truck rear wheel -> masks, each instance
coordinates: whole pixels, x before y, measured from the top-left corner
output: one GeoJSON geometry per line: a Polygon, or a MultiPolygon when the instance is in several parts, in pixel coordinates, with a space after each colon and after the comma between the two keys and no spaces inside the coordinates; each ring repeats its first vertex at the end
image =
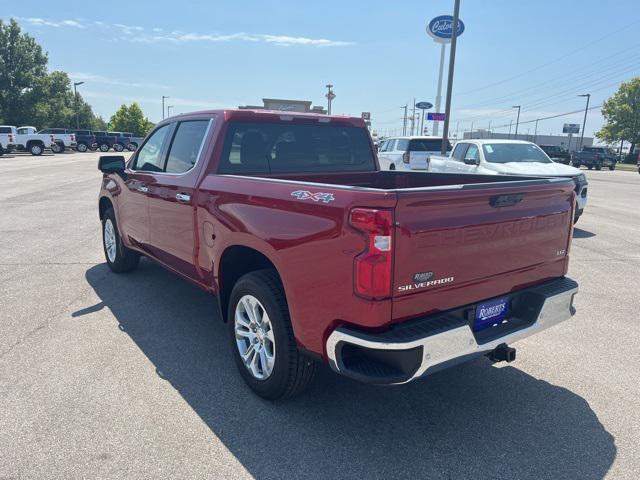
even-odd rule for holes
{"type": "Polygon", "coordinates": [[[110,148],[110,146],[106,143],[101,143],[99,146],[100,151],[103,152],[107,152],[110,148]]]}
{"type": "Polygon", "coordinates": [[[110,207],[104,214],[102,219],[103,245],[106,260],[108,265],[111,270],[117,273],[123,273],[131,271],[135,269],[139,262],[140,255],[124,246],[122,242],[116,222],[114,210],[110,207]]]}
{"type": "Polygon", "coordinates": [[[86,143],[78,143],[76,148],[78,152],[82,152],[81,153],[88,151],[88,147],[86,143]]]}
{"type": "Polygon", "coordinates": [[[125,147],[120,143],[115,143],[113,146],[114,150],[117,152],[121,152],[123,151],[125,147]]]}
{"type": "Polygon", "coordinates": [[[65,151],[65,147],[64,143],[60,142],[55,142],[55,144],[51,146],[52,152],[56,154],[62,153],[65,151]]]}
{"type": "Polygon", "coordinates": [[[313,378],[317,366],[314,360],[302,354],[297,348],[290,320],[288,306],[283,287],[275,270],[260,270],[243,275],[234,286],[230,298],[228,313],[229,336],[234,358],[241,375],[250,388],[258,395],[269,400],[277,400],[293,396],[301,392],[313,378]]]}
{"type": "Polygon", "coordinates": [[[44,150],[44,146],[41,143],[37,142],[32,142],[28,147],[29,150],[32,156],[41,156],[44,150]]]}

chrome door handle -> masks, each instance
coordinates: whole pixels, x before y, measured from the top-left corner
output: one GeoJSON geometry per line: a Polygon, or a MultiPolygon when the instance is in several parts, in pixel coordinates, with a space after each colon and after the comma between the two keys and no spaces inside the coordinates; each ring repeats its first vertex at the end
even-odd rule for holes
{"type": "Polygon", "coordinates": [[[176,199],[180,202],[181,202],[185,203],[190,201],[191,200],[191,196],[187,194],[182,193],[178,193],[177,195],[176,193],[176,199]]]}
{"type": "Polygon", "coordinates": [[[138,186],[137,190],[142,193],[147,193],[148,191],[148,187],[144,185],[139,185],[141,186],[138,186]]]}

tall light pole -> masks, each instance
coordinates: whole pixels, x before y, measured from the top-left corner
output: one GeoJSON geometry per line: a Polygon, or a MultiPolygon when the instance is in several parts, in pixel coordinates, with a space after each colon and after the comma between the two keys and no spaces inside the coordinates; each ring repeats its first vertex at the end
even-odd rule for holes
{"type": "Polygon", "coordinates": [[[586,121],[590,98],[591,94],[590,93],[586,94],[581,94],[577,96],[581,97],[585,97],[587,98],[584,115],[583,125],[582,130],[579,147],[578,146],[578,150],[579,152],[582,148],[584,135],[584,131],[586,126],[586,121]]]}
{"type": "Polygon", "coordinates": [[[518,130],[521,107],[522,106],[519,105],[511,107],[513,108],[517,108],[518,110],[516,123],[515,134],[515,138],[517,141],[518,130]]]}
{"type": "Polygon", "coordinates": [[[403,136],[407,135],[406,134],[407,122],[407,113],[408,105],[406,104],[405,106],[399,107],[404,110],[403,123],[403,136]]]}
{"type": "Polygon", "coordinates": [[[165,119],[165,99],[169,98],[171,97],[163,95],[162,98],[162,119],[165,119]]]}
{"type": "Polygon", "coordinates": [[[76,87],[85,83],[84,81],[79,81],[81,82],[74,82],[73,84],[74,88],[74,92],[76,120],[76,129],[79,129],[79,115],[78,98],[77,89],[76,87]]]}
{"type": "Polygon", "coordinates": [[[173,107],[172,105],[168,105],[167,108],[167,117],[170,117],[171,116],[170,111],[171,107],[172,109],[173,107]]]}
{"type": "Polygon", "coordinates": [[[537,135],[538,123],[539,119],[536,119],[535,124],[534,139],[534,143],[536,143],[537,139],[537,135]]]}
{"type": "Polygon", "coordinates": [[[449,62],[449,69],[447,83],[447,91],[445,111],[445,116],[441,146],[441,155],[446,157],[448,142],[448,133],[450,118],[454,70],[458,30],[460,0],[455,0],[454,7],[454,11],[452,25],[452,34],[450,55],[449,62]]]}
{"type": "Polygon", "coordinates": [[[331,84],[327,84],[326,87],[328,90],[327,94],[325,95],[328,103],[327,110],[328,115],[331,115],[331,109],[332,101],[335,97],[335,95],[333,91],[332,92],[333,85],[331,84]]]}

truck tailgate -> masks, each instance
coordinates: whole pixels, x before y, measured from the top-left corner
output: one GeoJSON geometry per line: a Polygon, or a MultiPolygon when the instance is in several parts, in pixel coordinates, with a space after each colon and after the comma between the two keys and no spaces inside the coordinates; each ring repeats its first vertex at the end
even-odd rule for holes
{"type": "Polygon", "coordinates": [[[530,284],[561,276],[566,273],[566,259],[572,228],[574,194],[572,181],[567,179],[547,179],[494,184],[470,184],[455,188],[398,190],[398,200],[395,212],[394,300],[393,317],[398,319],[420,313],[439,311],[507,293],[530,284]]]}

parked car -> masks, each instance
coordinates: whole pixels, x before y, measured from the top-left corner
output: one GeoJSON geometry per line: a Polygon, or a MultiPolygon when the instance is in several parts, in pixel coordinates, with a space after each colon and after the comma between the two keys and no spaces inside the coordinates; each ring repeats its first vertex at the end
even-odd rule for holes
{"type": "Polygon", "coordinates": [[[450,157],[432,156],[429,165],[429,171],[444,173],[461,173],[491,175],[515,175],[561,177],[568,177],[572,179],[575,185],[576,201],[576,208],[574,214],[574,222],[577,222],[584,211],[587,201],[588,183],[584,174],[577,168],[553,162],[540,147],[531,142],[515,140],[476,139],[472,140],[462,140],[457,143],[450,157]]]}
{"type": "Polygon", "coordinates": [[[160,122],[126,163],[123,155],[102,155],[98,165],[103,174],[98,204],[106,261],[112,272],[121,273],[135,269],[142,254],[217,296],[221,317],[228,322],[230,349],[242,377],[257,394],[273,400],[298,393],[312,378],[318,361],[327,362],[339,374],[374,384],[400,384],[483,354],[496,361],[515,359],[515,349],[507,345],[572,317],[577,284],[566,277],[574,206],[574,183],[568,178],[515,177],[504,175],[422,174],[380,170],[367,129],[361,118],[244,110],[189,113],[160,122]]]}
{"type": "Polygon", "coordinates": [[[20,151],[27,151],[36,156],[42,155],[46,149],[51,149],[56,147],[55,139],[53,134],[41,134],[33,127],[27,126],[16,128],[16,149],[20,151]]]}
{"type": "Polygon", "coordinates": [[[75,130],[71,131],[75,134],[77,144],[75,149],[79,152],[95,151],[98,147],[96,140],[96,135],[90,130],[75,130]]]}
{"type": "Polygon", "coordinates": [[[561,163],[568,165],[571,163],[571,156],[568,150],[562,146],[552,145],[538,145],[554,162],[561,163]]]}
{"type": "Polygon", "coordinates": [[[603,166],[609,168],[609,170],[615,170],[617,161],[617,156],[609,147],[588,147],[584,146],[580,152],[573,152],[572,155],[571,162],[574,167],[578,168],[583,165],[587,167],[590,171],[593,167],[597,170],[601,170],[603,166]]]}
{"type": "MultiPolygon", "coordinates": [[[[433,154],[440,155],[441,151],[442,137],[422,136],[405,136],[403,137],[390,137],[386,139],[383,145],[378,152],[378,157],[381,170],[401,170],[405,171],[420,170],[426,170],[429,156],[433,154]]],[[[447,150],[451,150],[451,146],[449,143],[447,150]]]]}
{"type": "Polygon", "coordinates": [[[121,152],[125,150],[130,142],[130,137],[128,137],[122,132],[106,132],[112,136],[116,138],[113,145],[113,149],[118,152],[121,152]]]}
{"type": "Polygon", "coordinates": [[[106,152],[113,148],[116,142],[116,136],[110,134],[104,131],[93,131],[96,138],[96,143],[101,152],[106,152]]]}
{"type": "Polygon", "coordinates": [[[16,128],[11,126],[0,126],[0,156],[4,155],[5,153],[9,153],[16,148],[16,128]]]}
{"type": "MultiPolygon", "coordinates": [[[[40,131],[37,133],[44,134],[53,134],[54,136],[55,145],[52,148],[53,153],[63,153],[67,149],[75,149],[77,145],[75,134],[72,130],[68,130],[63,128],[48,128],[40,131]]],[[[33,126],[28,128],[34,128],[33,126]]]]}
{"type": "Polygon", "coordinates": [[[142,142],[144,139],[144,137],[138,137],[133,135],[135,134],[128,132],[124,132],[123,135],[127,137],[128,137],[127,149],[130,151],[135,151],[142,142]]]}

